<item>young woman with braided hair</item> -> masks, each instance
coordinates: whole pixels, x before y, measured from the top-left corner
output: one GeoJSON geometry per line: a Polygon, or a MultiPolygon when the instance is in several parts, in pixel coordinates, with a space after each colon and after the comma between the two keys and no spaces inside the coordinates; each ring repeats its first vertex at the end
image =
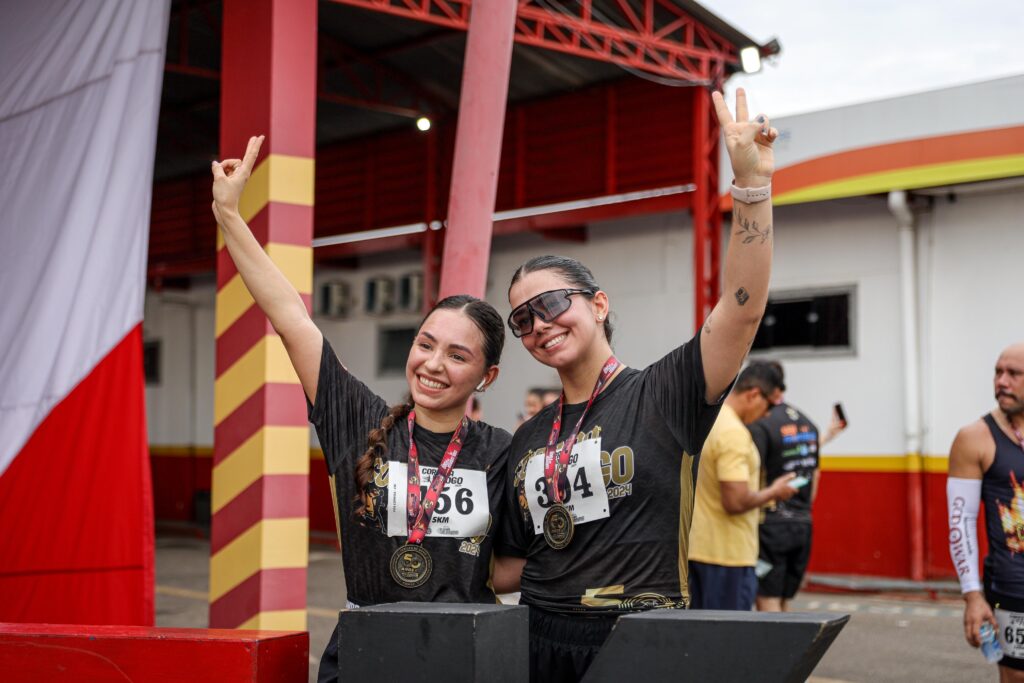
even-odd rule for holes
{"type": "MultiPolygon", "coordinates": [[[[496,381],[504,339],[504,322],[492,306],[471,296],[451,296],[438,303],[421,322],[405,365],[410,397],[393,408],[348,372],[309,315],[297,292],[264,252],[237,211],[239,198],[256,160],[263,137],[251,138],[244,159],[213,162],[213,208],[230,254],[247,288],[281,337],[308,400],[309,417],[317,431],[331,477],[340,536],[349,607],[401,601],[495,602],[495,592],[517,591],[522,560],[491,560],[495,516],[506,506],[503,474],[509,433],[466,417],[467,400],[496,381]]],[[[318,681],[333,681],[338,677],[337,629],[321,660],[318,681]]]]}

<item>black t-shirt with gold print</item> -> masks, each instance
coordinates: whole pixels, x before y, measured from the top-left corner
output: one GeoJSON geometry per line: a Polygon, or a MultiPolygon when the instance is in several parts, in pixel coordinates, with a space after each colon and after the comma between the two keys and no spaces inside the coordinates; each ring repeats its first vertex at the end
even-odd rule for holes
{"type": "MultiPolygon", "coordinates": [[[[626,368],[597,396],[582,426],[568,467],[569,497],[566,501],[576,522],[572,543],[562,551],[548,548],[542,533],[543,513],[553,504],[543,478],[543,458],[558,402],[548,406],[516,431],[510,449],[506,482],[517,492],[496,552],[527,558],[522,579],[522,602],[561,612],[609,612],[665,607],[681,607],[687,605],[687,541],[693,509],[693,495],[700,449],[718,414],[721,404],[707,404],[699,340],[693,339],[643,370],[626,368]]],[[[568,437],[587,404],[565,405],[561,438],[568,437]]]]}
{"type": "MultiPolygon", "coordinates": [[[[399,601],[493,603],[496,599],[489,584],[495,523],[502,510],[509,507],[503,479],[510,435],[505,431],[480,422],[472,422],[449,481],[439,498],[423,548],[429,552],[433,565],[428,581],[414,590],[399,586],[391,577],[389,563],[393,552],[407,541],[405,507],[409,439],[407,421],[398,419],[387,434],[387,456],[375,460],[366,514],[358,520],[355,515],[356,487],[353,476],[354,466],[367,447],[368,432],[379,427],[389,408],[385,401],[344,369],[325,337],[315,405],[308,405],[309,419],[315,426],[335,488],[348,600],[360,606],[399,601]]],[[[437,434],[415,425],[414,432],[420,463],[422,488],[428,486],[453,434],[437,434]]]]}

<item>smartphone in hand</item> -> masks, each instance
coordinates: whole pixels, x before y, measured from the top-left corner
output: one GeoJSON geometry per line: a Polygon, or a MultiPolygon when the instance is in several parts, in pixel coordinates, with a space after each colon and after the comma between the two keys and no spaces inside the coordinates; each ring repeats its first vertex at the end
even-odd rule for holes
{"type": "Polygon", "coordinates": [[[786,483],[790,487],[798,490],[809,483],[810,479],[806,477],[802,476],[798,476],[786,483]]]}
{"type": "Polygon", "coordinates": [[[840,402],[836,402],[833,407],[835,414],[841,423],[844,428],[848,425],[848,422],[842,405],[840,402]]]}

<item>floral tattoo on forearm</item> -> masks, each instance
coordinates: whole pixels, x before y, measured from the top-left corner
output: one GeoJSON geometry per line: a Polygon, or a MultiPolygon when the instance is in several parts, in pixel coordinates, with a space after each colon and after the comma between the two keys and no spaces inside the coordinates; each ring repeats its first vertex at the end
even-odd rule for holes
{"type": "Polygon", "coordinates": [[[734,234],[742,238],[742,243],[746,244],[755,243],[764,244],[772,237],[772,225],[767,225],[762,228],[757,221],[753,221],[748,218],[737,211],[735,221],[739,229],[734,234]]]}

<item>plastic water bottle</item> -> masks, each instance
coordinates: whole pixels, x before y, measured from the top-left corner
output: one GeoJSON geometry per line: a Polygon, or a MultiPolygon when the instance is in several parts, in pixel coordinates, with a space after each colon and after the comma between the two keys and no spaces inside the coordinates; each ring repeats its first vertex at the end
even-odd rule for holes
{"type": "Polygon", "coordinates": [[[981,642],[980,648],[985,658],[988,662],[993,663],[1000,661],[1004,655],[993,628],[990,623],[986,622],[980,626],[979,633],[981,642]]]}

